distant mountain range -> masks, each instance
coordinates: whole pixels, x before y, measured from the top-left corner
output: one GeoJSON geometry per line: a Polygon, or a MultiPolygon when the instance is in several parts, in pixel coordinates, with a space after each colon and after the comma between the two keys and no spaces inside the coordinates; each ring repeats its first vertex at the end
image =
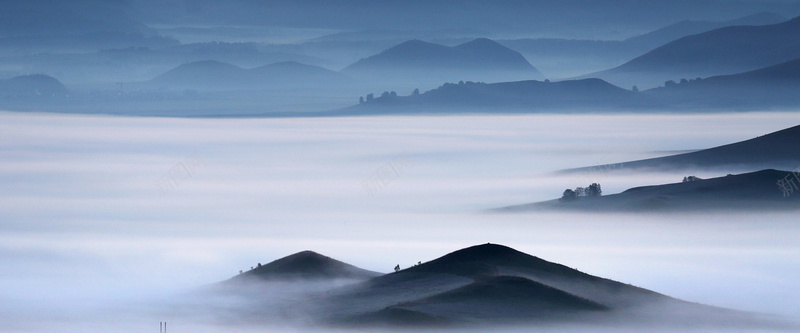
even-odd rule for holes
{"type": "MultiPolygon", "coordinates": [[[[618,171],[633,170],[673,171],[707,169],[724,171],[732,169],[755,171],[766,168],[780,168],[792,170],[800,167],[800,152],[797,148],[797,144],[800,140],[800,125],[771,133],[748,140],[688,153],[621,163],[624,168],[613,168],[614,172],[618,171]]],[[[592,167],[566,170],[562,172],[581,172],[594,168],[610,167],[612,165],[601,165],[592,167]]]]}
{"type": "Polygon", "coordinates": [[[297,62],[281,62],[250,69],[246,69],[233,65],[216,61],[200,61],[181,65],[143,84],[147,86],[177,89],[228,90],[277,89],[305,89],[338,87],[351,83],[351,79],[345,75],[316,66],[302,64],[297,62]]]}
{"type": "Polygon", "coordinates": [[[571,200],[555,200],[507,207],[495,210],[497,212],[513,212],[547,210],[586,211],[600,211],[619,212],[623,211],[642,212],[662,212],[669,211],[676,212],[699,211],[737,211],[800,210],[800,191],[795,187],[800,185],[800,172],[779,171],[770,169],[749,173],[706,179],[699,179],[678,183],[638,187],[629,189],[617,194],[571,200]],[[792,187],[790,192],[785,192],[778,182],[786,182],[786,187],[792,187]],[[796,185],[790,185],[789,181],[796,185]]]}
{"type": "Polygon", "coordinates": [[[800,41],[797,37],[800,33],[800,17],[781,23],[762,26],[743,26],[727,27],[685,37],[666,44],[613,69],[586,76],[601,78],[613,83],[625,86],[636,84],[647,86],[670,79],[704,77],[748,71],[800,58],[800,41]]]}
{"type": "Polygon", "coordinates": [[[576,39],[542,38],[531,38],[507,40],[498,40],[502,44],[521,52],[526,58],[536,62],[538,68],[547,75],[559,78],[573,77],[596,71],[618,66],[649,51],[680,38],[730,26],[756,26],[774,24],[786,21],[785,17],[775,14],[763,12],[725,21],[707,21],[685,20],[639,35],[622,40],[598,40],[576,39]]]}
{"type": "Polygon", "coordinates": [[[504,81],[526,79],[543,79],[542,74],[535,68],[519,53],[488,39],[480,38],[452,47],[416,40],[408,41],[388,49],[378,54],[361,60],[345,68],[343,72],[355,76],[387,82],[423,82],[440,84],[443,82],[465,80],[486,81],[504,81]]]}
{"type": "MultiPolygon", "coordinates": [[[[487,243],[456,251],[439,258],[388,274],[373,276],[368,272],[314,253],[302,252],[276,261],[224,282],[223,293],[235,293],[239,281],[243,290],[255,290],[251,280],[242,277],[270,275],[283,277],[299,275],[300,279],[283,279],[277,286],[288,290],[300,288],[308,281],[304,276],[325,277],[331,280],[341,278],[340,271],[356,271],[362,282],[325,288],[297,299],[289,299],[279,314],[282,318],[302,318],[304,323],[353,327],[452,327],[506,324],[565,324],[591,323],[597,325],[634,321],[637,325],[699,325],[732,324],[741,327],[765,323],[754,315],[685,302],[655,292],[591,275],[523,253],[505,246],[487,243]],[[330,266],[336,273],[328,274],[330,266]]],[[[263,288],[269,288],[274,280],[263,279],[263,288]]],[[[264,321],[263,313],[255,312],[264,321]]]]}

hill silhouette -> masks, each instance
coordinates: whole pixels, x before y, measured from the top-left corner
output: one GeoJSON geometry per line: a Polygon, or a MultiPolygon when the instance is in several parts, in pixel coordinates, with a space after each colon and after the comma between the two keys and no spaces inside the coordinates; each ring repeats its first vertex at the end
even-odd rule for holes
{"type": "Polygon", "coordinates": [[[385,94],[372,100],[341,111],[341,113],[347,113],[424,112],[466,112],[491,110],[493,112],[547,111],[599,110],[628,109],[657,106],[656,102],[643,95],[617,87],[599,79],[584,79],[553,82],[532,80],[524,81],[493,83],[472,82],[448,83],[437,88],[418,95],[404,96],[396,96],[385,94]]]}
{"type": "Polygon", "coordinates": [[[350,79],[345,75],[319,67],[291,61],[271,64],[251,69],[246,69],[230,64],[211,60],[188,63],[181,65],[151,80],[144,83],[145,85],[175,89],[231,90],[303,88],[327,88],[350,83],[350,79]]]}
{"type": "Polygon", "coordinates": [[[680,38],[728,26],[749,25],[761,25],[774,24],[786,21],[784,17],[775,14],[763,12],[725,21],[708,21],[686,20],[671,24],[658,29],[622,40],[571,39],[557,38],[530,38],[507,40],[499,40],[502,44],[520,52],[529,59],[535,59],[538,68],[548,76],[556,78],[563,78],[574,77],[615,67],[625,63],[632,59],[663,45],[680,38]]]}
{"type": "MultiPolygon", "coordinates": [[[[774,168],[793,170],[800,165],[800,153],[796,148],[796,143],[800,141],[800,125],[785,129],[747,140],[693,152],[662,157],[626,162],[622,163],[623,167],[614,170],[631,170],[640,169],[662,171],[672,171],[702,169],[707,169],[727,171],[734,168],[751,171],[774,168]]],[[[607,165],[565,170],[562,172],[583,172],[592,168],[604,167],[607,165]]]]}
{"type": "Polygon", "coordinates": [[[660,99],[676,108],[688,109],[695,108],[718,108],[747,110],[751,109],[778,108],[790,108],[800,105],[800,97],[797,93],[800,88],[800,58],[787,62],[743,73],[710,77],[705,79],[683,80],[679,83],[653,89],[646,92],[650,95],[660,99]]]}
{"type": "Polygon", "coordinates": [[[669,79],[703,77],[744,72],[800,58],[800,41],[796,37],[800,32],[800,17],[782,23],[760,26],[736,26],[722,28],[682,38],[657,48],[618,67],[591,75],[622,85],[637,84],[649,86],[669,79]]]}
{"type": "Polygon", "coordinates": [[[59,96],[67,94],[67,88],[58,80],[50,76],[41,74],[18,76],[4,80],[0,80],[0,96],[13,96],[17,97],[26,96],[59,96]]]}
{"type": "Polygon", "coordinates": [[[560,210],[589,211],[652,211],[656,212],[673,211],[701,211],[722,210],[726,211],[745,210],[800,210],[800,191],[784,192],[778,184],[779,181],[789,180],[800,186],[800,179],[793,172],[774,170],[770,169],[749,173],[670,184],[637,187],[615,194],[569,201],[554,200],[537,203],[506,207],[496,211],[503,212],[555,209],[560,210]]]}
{"type": "Polygon", "coordinates": [[[360,60],[344,69],[343,72],[357,76],[385,81],[419,81],[440,83],[445,81],[464,80],[504,81],[522,79],[538,79],[544,77],[522,55],[517,52],[488,39],[481,38],[452,47],[416,40],[411,40],[392,47],[376,55],[360,60]]]}
{"type": "Polygon", "coordinates": [[[421,328],[533,323],[540,324],[609,324],[615,326],[622,322],[640,325],[712,325],[722,323],[739,327],[766,323],[768,321],[751,314],[685,302],[648,290],[587,274],[560,264],[550,262],[503,245],[486,243],[458,250],[433,260],[385,275],[365,271],[309,251],[300,252],[235,277],[213,291],[218,294],[242,297],[237,303],[245,308],[238,310],[228,309],[267,320],[273,316],[280,318],[298,318],[304,323],[351,327],[417,327],[421,328]],[[272,284],[229,283],[235,281],[258,281],[262,278],[281,282],[272,284]],[[362,280],[348,284],[332,283],[343,276],[362,280]]]}
{"type": "Polygon", "coordinates": [[[650,48],[655,48],[684,37],[702,33],[717,29],[734,26],[758,26],[782,23],[788,20],[784,17],[773,13],[762,12],[730,20],[724,21],[706,21],[684,20],[647,33],[632,37],[624,40],[626,42],[641,45],[650,48]]]}
{"type": "Polygon", "coordinates": [[[381,274],[359,268],[317,253],[312,251],[302,251],[260,266],[237,276],[228,281],[240,281],[243,279],[255,278],[267,280],[294,280],[299,279],[303,280],[314,279],[367,279],[381,274]]]}
{"type": "Polygon", "coordinates": [[[349,286],[328,292],[329,296],[321,310],[328,315],[326,321],[351,326],[431,326],[476,325],[528,322],[563,322],[578,323],[586,321],[619,320],[637,320],[650,316],[657,315],[667,310],[689,314],[676,321],[697,321],[712,320],[711,316],[729,312],[724,310],[677,300],[645,289],[590,275],[562,265],[549,262],[502,245],[484,244],[462,249],[425,263],[349,286]],[[349,304],[346,309],[339,304],[349,304]]]}

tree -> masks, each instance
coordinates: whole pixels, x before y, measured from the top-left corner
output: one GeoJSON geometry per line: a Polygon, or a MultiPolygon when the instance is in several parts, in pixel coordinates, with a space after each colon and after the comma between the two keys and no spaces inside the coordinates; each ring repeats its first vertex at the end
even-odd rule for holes
{"type": "Polygon", "coordinates": [[[364,97],[362,96],[360,97],[359,98],[359,104],[362,104],[366,101],[364,101],[364,97]]]}
{"type": "Polygon", "coordinates": [[[602,192],[600,184],[596,183],[592,183],[587,189],[586,187],[586,196],[589,197],[600,197],[602,194],[602,192]]]}
{"type": "Polygon", "coordinates": [[[420,94],[419,89],[415,88],[413,92],[412,91],[412,96],[418,96],[420,94]]]}
{"type": "Polygon", "coordinates": [[[676,86],[677,86],[677,84],[676,82],[672,80],[668,80],[667,82],[666,80],[664,87],[669,88],[676,86]]]}
{"type": "Polygon", "coordinates": [[[261,268],[259,267],[262,267],[262,265],[263,264],[259,263],[258,262],[257,267],[261,268]]]}
{"type": "Polygon", "coordinates": [[[582,197],[586,196],[586,192],[584,188],[582,187],[576,187],[576,189],[574,190],[576,197],[582,197]]]}
{"type": "Polygon", "coordinates": [[[639,88],[635,85],[633,85],[632,90],[634,92],[639,92],[639,88]]]}
{"type": "Polygon", "coordinates": [[[395,272],[397,272],[401,269],[400,268],[399,264],[394,267],[395,272]]]}
{"type": "Polygon", "coordinates": [[[570,189],[566,189],[563,193],[562,197],[558,200],[565,202],[573,201],[577,199],[577,193],[574,191],[570,189]]]}
{"type": "Polygon", "coordinates": [[[684,183],[689,182],[697,181],[702,180],[701,178],[694,176],[686,176],[688,177],[684,177],[683,180],[684,183]]]}
{"type": "Polygon", "coordinates": [[[374,99],[374,94],[371,93],[366,96],[366,101],[369,102],[373,101],[374,99]]]}
{"type": "Polygon", "coordinates": [[[391,97],[397,97],[397,93],[395,91],[391,91],[390,94],[391,97]]]}

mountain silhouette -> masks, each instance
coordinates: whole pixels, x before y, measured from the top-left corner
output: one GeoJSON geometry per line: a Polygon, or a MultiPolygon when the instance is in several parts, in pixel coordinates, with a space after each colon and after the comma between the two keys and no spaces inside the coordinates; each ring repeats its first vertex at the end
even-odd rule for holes
{"type": "MultiPolygon", "coordinates": [[[[638,169],[645,170],[671,171],[688,170],[717,170],[726,171],[732,168],[751,171],[775,168],[793,170],[800,166],[800,152],[796,149],[797,142],[800,142],[800,125],[785,129],[747,140],[693,152],[662,157],[619,163],[623,167],[611,168],[615,171],[634,170],[638,169]]],[[[592,167],[572,169],[562,171],[567,173],[582,172],[598,168],[604,168],[609,169],[610,165],[601,165],[592,167]]]]}
{"type": "Polygon", "coordinates": [[[556,200],[506,207],[494,211],[501,212],[529,211],[554,209],[561,210],[621,212],[619,211],[654,212],[673,211],[677,212],[696,211],[734,211],[741,210],[754,211],[795,210],[800,209],[800,191],[796,194],[789,192],[785,192],[777,185],[780,180],[791,180],[800,187],[800,179],[792,172],[769,169],[749,173],[660,185],[645,186],[632,188],[617,194],[566,201],[556,200]]]}
{"type": "Polygon", "coordinates": [[[654,101],[643,95],[617,87],[599,79],[584,79],[553,82],[532,80],[524,81],[493,83],[471,82],[449,83],[421,94],[408,96],[397,96],[386,94],[350,108],[340,111],[339,114],[360,114],[398,112],[408,113],[415,112],[461,112],[484,111],[513,113],[517,112],[589,109],[593,110],[630,109],[656,106],[654,101]]]}
{"type": "Polygon", "coordinates": [[[668,85],[647,91],[648,94],[661,100],[675,108],[688,109],[699,108],[703,109],[714,108],[749,110],[753,109],[760,110],[768,108],[789,108],[800,106],[800,96],[797,92],[800,87],[800,58],[787,62],[743,73],[710,77],[705,79],[682,80],[677,84],[668,85]]]}
{"type": "Polygon", "coordinates": [[[685,37],[666,44],[613,69],[590,75],[608,80],[613,83],[627,86],[631,84],[651,85],[671,79],[683,77],[693,78],[738,73],[773,65],[800,58],[800,41],[797,37],[800,32],[800,17],[782,23],[760,26],[739,26],[727,27],[685,37]]]}
{"type": "Polygon", "coordinates": [[[623,42],[636,44],[651,48],[655,48],[684,37],[726,27],[735,26],[758,26],[782,23],[788,20],[784,17],[773,13],[762,12],[730,20],[717,22],[713,21],[704,21],[684,20],[650,32],[629,38],[623,42]]]}
{"type": "Polygon", "coordinates": [[[243,279],[255,278],[267,280],[291,280],[300,279],[304,280],[313,279],[367,279],[381,274],[356,267],[317,253],[312,251],[302,251],[260,266],[237,276],[228,281],[240,281],[243,279]]]}
{"type": "MultiPolygon", "coordinates": [[[[557,38],[530,38],[507,40],[499,40],[502,44],[520,52],[529,59],[535,59],[538,69],[550,76],[557,78],[575,77],[619,66],[634,58],[672,41],[691,35],[697,34],[728,26],[749,25],[761,25],[774,24],[786,21],[784,17],[769,13],[760,13],[726,21],[703,21],[685,20],[642,34],[622,40],[573,39],[557,38]]],[[[624,87],[630,87],[626,81],[624,87]]],[[[664,82],[660,77],[658,83],[664,82]]],[[[641,82],[634,82],[630,84],[636,84],[641,82]]]]}
{"type": "Polygon", "coordinates": [[[522,79],[538,79],[544,77],[522,55],[517,52],[488,39],[482,38],[451,47],[417,40],[412,40],[402,43],[373,56],[360,60],[344,69],[343,72],[357,76],[387,81],[411,81],[438,82],[465,80],[503,81],[522,79]]]}
{"type": "Polygon", "coordinates": [[[59,96],[67,94],[67,88],[58,80],[50,76],[42,74],[28,75],[18,76],[4,80],[0,80],[0,96],[59,96]]]}
{"type": "MultiPolygon", "coordinates": [[[[502,245],[488,243],[459,250],[429,262],[327,292],[325,300],[320,302],[319,312],[325,314],[325,322],[353,326],[431,326],[476,325],[528,322],[563,322],[578,323],[586,321],[618,320],[635,321],[659,316],[668,310],[677,315],[669,319],[678,322],[703,322],[719,315],[728,316],[735,312],[681,301],[655,292],[587,274],[565,266],[543,260],[502,245]]],[[[742,313],[735,313],[739,318],[733,320],[743,320],[748,316],[742,313]]]]}
{"type": "Polygon", "coordinates": [[[290,61],[271,64],[251,69],[246,69],[230,64],[217,61],[200,61],[181,65],[151,80],[144,83],[145,85],[175,89],[233,90],[240,89],[261,89],[270,88],[274,89],[291,88],[326,88],[350,83],[348,77],[342,74],[319,67],[290,61]]]}

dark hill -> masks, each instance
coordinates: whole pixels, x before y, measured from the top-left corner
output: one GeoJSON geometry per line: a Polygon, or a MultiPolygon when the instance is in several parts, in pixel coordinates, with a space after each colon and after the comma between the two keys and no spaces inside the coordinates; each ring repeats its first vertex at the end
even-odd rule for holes
{"type": "Polygon", "coordinates": [[[688,36],[674,41],[655,49],[616,68],[593,75],[618,84],[643,84],[646,80],[650,84],[683,77],[690,78],[739,73],[777,64],[799,58],[800,54],[800,17],[781,23],[762,26],[736,26],[722,28],[695,35],[688,36]]]}
{"type": "Polygon", "coordinates": [[[599,79],[584,79],[553,82],[545,81],[525,81],[494,83],[489,84],[470,82],[456,84],[448,83],[419,95],[401,96],[384,95],[343,111],[355,113],[388,112],[397,107],[404,112],[432,111],[467,112],[475,110],[490,110],[494,112],[541,111],[603,110],[612,109],[637,109],[643,107],[652,107],[657,105],[654,101],[643,95],[617,87],[599,79]]]}
{"type": "Polygon", "coordinates": [[[362,59],[344,69],[343,72],[357,76],[384,81],[401,82],[440,82],[466,80],[503,81],[525,79],[539,79],[544,77],[522,55],[517,52],[488,39],[478,39],[452,47],[416,40],[407,41],[368,58],[362,59]]]}
{"type": "MultiPolygon", "coordinates": [[[[752,171],[768,168],[777,168],[793,170],[800,165],[800,152],[797,148],[797,144],[800,140],[800,125],[743,141],[694,152],[663,157],[627,162],[623,163],[624,168],[614,168],[621,170],[644,169],[665,171],[672,170],[710,169],[723,170],[734,168],[752,171]]],[[[566,172],[581,172],[589,168],[581,168],[563,171],[566,172]]]]}
{"type": "Polygon", "coordinates": [[[552,321],[562,319],[575,319],[576,315],[584,312],[605,311],[607,307],[524,278],[509,276],[499,276],[484,279],[456,289],[419,300],[397,304],[368,315],[362,316],[361,321],[368,320],[372,322],[388,322],[395,325],[439,324],[465,322],[500,323],[542,321],[552,321]]]}
{"type": "Polygon", "coordinates": [[[245,278],[255,278],[271,280],[316,279],[364,279],[380,275],[380,273],[365,270],[322,255],[312,251],[304,251],[282,258],[261,266],[235,277],[230,280],[239,280],[245,278]]]}
{"type": "Polygon", "coordinates": [[[519,211],[552,209],[586,211],[701,211],[722,210],[726,211],[739,210],[800,210],[800,190],[788,184],[789,180],[800,187],[800,179],[795,173],[775,170],[763,170],[757,172],[677,183],[632,188],[620,193],[593,198],[584,198],[565,202],[558,200],[508,207],[497,211],[519,211]],[[784,192],[778,183],[785,180],[788,187],[792,187],[791,192],[784,192]]]}
{"type": "Polygon", "coordinates": [[[19,76],[4,80],[0,80],[0,96],[58,96],[66,94],[68,92],[65,86],[58,80],[50,76],[41,74],[19,76]]]}
{"type": "Polygon", "coordinates": [[[548,322],[569,321],[573,323],[589,318],[634,318],[642,307],[650,307],[658,313],[668,307],[673,310],[685,310],[697,318],[714,308],[684,302],[650,291],[583,273],[559,264],[549,262],[502,245],[484,244],[459,250],[434,260],[398,272],[377,277],[361,283],[330,292],[322,311],[329,314],[328,321],[348,325],[420,325],[427,326],[446,325],[502,323],[527,321],[548,322]],[[345,309],[339,304],[349,304],[345,309]]]}
{"type": "Polygon", "coordinates": [[[800,105],[800,58],[794,60],[748,72],[738,74],[717,76],[704,79],[683,80],[679,83],[653,89],[646,93],[669,103],[674,107],[686,108],[718,108],[748,110],[753,109],[762,110],[768,108],[793,108],[800,105]]]}

